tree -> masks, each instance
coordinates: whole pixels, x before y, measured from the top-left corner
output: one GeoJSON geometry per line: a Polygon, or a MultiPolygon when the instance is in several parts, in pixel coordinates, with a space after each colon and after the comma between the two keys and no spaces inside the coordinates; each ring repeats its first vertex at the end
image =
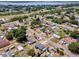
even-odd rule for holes
{"type": "Polygon", "coordinates": [[[57,50],[58,54],[60,50],[59,49],[58,47],[57,50]]]}
{"type": "Polygon", "coordinates": [[[45,18],[49,19],[53,19],[55,17],[51,16],[48,16],[45,18]]]}
{"type": "Polygon", "coordinates": [[[57,47],[57,52],[61,54],[59,55],[64,55],[64,52],[62,51],[58,48],[57,47]]]}
{"type": "Polygon", "coordinates": [[[79,38],[79,33],[73,32],[72,33],[71,31],[70,36],[76,39],[79,38]]]}
{"type": "Polygon", "coordinates": [[[13,36],[12,32],[8,32],[8,35],[7,33],[6,37],[8,40],[13,40],[13,36]]]}
{"type": "Polygon", "coordinates": [[[64,53],[63,51],[62,51],[60,51],[60,55],[62,55],[63,57],[64,53]]]}
{"type": "Polygon", "coordinates": [[[31,13],[31,7],[29,5],[28,9],[28,13],[31,13]]]}
{"type": "Polygon", "coordinates": [[[7,33],[9,34],[5,37],[7,37],[7,39],[12,39],[14,37],[18,39],[15,39],[19,42],[27,41],[26,34],[26,27],[22,26],[17,29],[14,29],[7,33]]]}
{"type": "Polygon", "coordinates": [[[28,16],[17,16],[13,18],[12,17],[10,21],[12,22],[13,21],[17,21],[18,19],[19,22],[23,22],[23,18],[24,19],[28,18],[28,16]]]}
{"type": "Polygon", "coordinates": [[[72,52],[76,54],[79,54],[79,42],[74,42],[70,44],[69,43],[68,49],[72,52]]]}
{"type": "Polygon", "coordinates": [[[69,22],[72,24],[79,25],[79,22],[75,20],[70,20],[69,22]]]}
{"type": "Polygon", "coordinates": [[[38,26],[40,27],[41,26],[41,22],[39,18],[36,19],[31,22],[31,27],[32,29],[38,26]]]}
{"type": "Polygon", "coordinates": [[[15,29],[13,29],[9,32],[12,32],[12,34],[15,38],[18,30],[16,29],[15,29]]]}
{"type": "Polygon", "coordinates": [[[18,36],[17,34],[17,41],[21,42],[26,41],[27,41],[26,36],[26,34],[22,31],[21,30],[17,32],[18,36]]]}
{"type": "Polygon", "coordinates": [[[33,56],[31,57],[35,56],[35,51],[32,47],[32,49],[29,49],[27,53],[29,54],[27,55],[33,56]]]}
{"type": "Polygon", "coordinates": [[[27,41],[26,34],[26,27],[21,26],[21,27],[16,30],[16,34],[15,35],[17,39],[17,41],[21,42],[26,41],[27,41]]]}
{"type": "Polygon", "coordinates": [[[75,16],[73,16],[69,18],[72,20],[75,20],[75,16]]]}
{"type": "Polygon", "coordinates": [[[53,18],[52,21],[53,22],[60,24],[64,23],[64,20],[61,18],[53,18]]]}

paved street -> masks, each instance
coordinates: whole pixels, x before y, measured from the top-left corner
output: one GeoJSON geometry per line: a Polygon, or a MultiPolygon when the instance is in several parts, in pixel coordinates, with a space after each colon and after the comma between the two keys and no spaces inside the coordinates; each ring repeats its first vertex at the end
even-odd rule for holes
{"type": "Polygon", "coordinates": [[[51,39],[54,37],[52,36],[51,38],[43,42],[42,44],[47,44],[51,43],[51,45],[52,45],[56,48],[63,48],[66,55],[68,55],[70,57],[76,57],[76,55],[71,53],[68,49],[57,43],[52,42],[51,39]]]}

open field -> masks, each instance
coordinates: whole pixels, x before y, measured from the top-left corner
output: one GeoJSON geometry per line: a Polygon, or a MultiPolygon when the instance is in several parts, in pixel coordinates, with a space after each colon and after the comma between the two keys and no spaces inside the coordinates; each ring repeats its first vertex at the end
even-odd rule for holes
{"type": "MultiPolygon", "coordinates": [[[[24,15],[28,16],[34,14],[36,14],[40,12],[42,11],[41,10],[33,12],[29,13],[27,13],[23,14],[25,13],[22,14],[12,15],[0,16],[0,18],[3,18],[10,19],[17,16],[26,16],[24,15]]],[[[49,10],[45,10],[43,11],[42,12],[47,12],[49,10]]]]}

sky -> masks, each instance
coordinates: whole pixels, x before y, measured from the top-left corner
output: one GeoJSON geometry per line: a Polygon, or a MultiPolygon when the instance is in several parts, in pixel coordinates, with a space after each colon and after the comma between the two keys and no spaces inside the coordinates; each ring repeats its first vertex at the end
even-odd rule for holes
{"type": "Polygon", "coordinates": [[[60,4],[58,5],[65,4],[78,3],[79,3],[79,1],[74,1],[76,2],[72,1],[3,1],[5,2],[1,1],[0,0],[0,5],[55,5],[60,4]]]}

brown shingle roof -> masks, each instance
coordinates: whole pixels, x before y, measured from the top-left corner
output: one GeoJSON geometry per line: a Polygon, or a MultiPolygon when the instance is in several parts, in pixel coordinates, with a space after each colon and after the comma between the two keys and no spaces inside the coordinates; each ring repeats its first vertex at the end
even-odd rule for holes
{"type": "Polygon", "coordinates": [[[71,43],[72,42],[77,42],[76,39],[69,37],[63,38],[66,39],[64,40],[71,43]]]}
{"type": "Polygon", "coordinates": [[[0,40],[0,48],[7,46],[10,44],[8,40],[0,40]]]}

